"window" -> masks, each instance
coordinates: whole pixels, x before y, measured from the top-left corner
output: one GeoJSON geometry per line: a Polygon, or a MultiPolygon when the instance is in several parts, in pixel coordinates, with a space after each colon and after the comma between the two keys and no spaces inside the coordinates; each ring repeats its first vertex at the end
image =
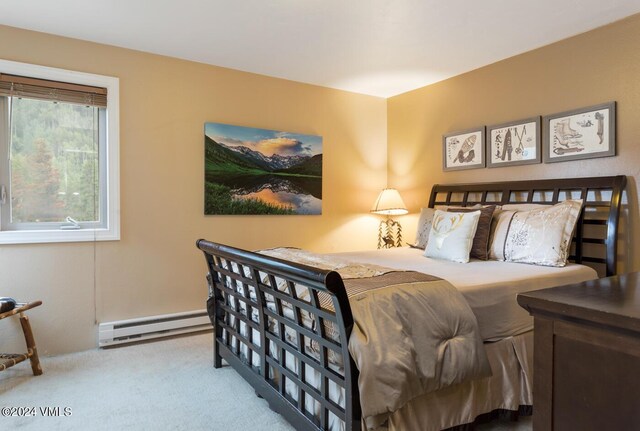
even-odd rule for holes
{"type": "Polygon", "coordinates": [[[0,60],[0,243],[66,242],[73,241],[119,240],[118,104],[118,79],[110,77],[68,71],[0,60]]]}

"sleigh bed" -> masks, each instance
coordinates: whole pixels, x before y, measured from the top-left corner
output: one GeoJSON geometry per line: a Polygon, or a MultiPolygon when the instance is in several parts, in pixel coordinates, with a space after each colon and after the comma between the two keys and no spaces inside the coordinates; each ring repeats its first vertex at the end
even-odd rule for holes
{"type": "Polygon", "coordinates": [[[256,253],[204,240],[197,241],[197,247],[203,251],[208,265],[209,299],[206,304],[214,327],[214,367],[221,368],[223,359],[253,386],[258,396],[264,397],[272,409],[282,415],[298,430],[419,429],[424,430],[461,429],[478,419],[509,411],[512,416],[531,412],[532,323],[527,313],[516,305],[516,293],[616,274],[618,225],[626,176],[603,177],[474,184],[433,185],[428,207],[524,204],[553,205],[569,199],[582,199],[584,204],[577,221],[570,254],[571,263],[562,268],[539,267],[520,263],[472,260],[467,265],[422,257],[422,250],[404,248],[318,257],[294,254],[280,250],[256,253]],[[384,377],[402,373],[378,359],[403,351],[403,341],[410,330],[430,326],[451,318],[453,323],[433,335],[428,345],[439,357],[433,368],[428,357],[408,358],[431,367],[420,368],[416,381],[431,389],[423,393],[413,392],[414,381],[392,383],[408,388],[409,396],[399,395],[384,377]],[[429,295],[440,288],[440,280],[452,285],[464,298],[458,309],[469,308],[478,323],[478,335],[470,331],[463,317],[439,315],[445,308],[458,308],[429,295]],[[361,291],[370,289],[391,304],[399,298],[401,311],[363,309],[369,302],[361,291]],[[383,402],[383,415],[363,415],[377,402],[383,402]],[[409,328],[395,329],[395,320],[409,320],[409,328]],[[434,368],[436,376],[426,376],[421,370],[434,368]],[[426,324],[418,317],[423,303],[426,324]],[[374,287],[367,287],[363,280],[375,280],[374,287]],[[392,284],[392,288],[379,289],[381,282],[392,284]],[[332,262],[350,262],[337,265],[338,271],[331,269],[332,262]],[[378,267],[393,268],[393,272],[376,271],[378,267]],[[464,369],[456,370],[451,364],[464,364],[464,369]],[[360,274],[361,278],[349,275],[349,271],[360,274]],[[474,353],[478,343],[482,355],[474,353]],[[379,325],[374,332],[368,326],[379,325]],[[391,407],[384,407],[388,397],[391,407]]]}

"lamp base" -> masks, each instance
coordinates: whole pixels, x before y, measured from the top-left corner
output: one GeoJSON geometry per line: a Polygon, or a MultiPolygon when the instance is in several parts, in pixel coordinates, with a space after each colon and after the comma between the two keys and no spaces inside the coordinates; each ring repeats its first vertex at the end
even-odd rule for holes
{"type": "Polygon", "coordinates": [[[402,247],[402,227],[398,222],[388,218],[380,222],[378,232],[378,242],[377,247],[378,249],[385,248],[402,247]]]}

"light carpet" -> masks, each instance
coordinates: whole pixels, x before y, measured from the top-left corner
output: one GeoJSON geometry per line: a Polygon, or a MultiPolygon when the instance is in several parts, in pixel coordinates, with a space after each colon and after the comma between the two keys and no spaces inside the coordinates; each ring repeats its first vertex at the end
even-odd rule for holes
{"type": "MultiPolygon", "coordinates": [[[[4,408],[0,423],[1,429],[82,431],[119,430],[239,430],[293,431],[292,427],[280,416],[269,409],[265,401],[255,396],[253,389],[232,369],[227,366],[217,370],[212,367],[212,340],[210,333],[103,350],[93,350],[41,359],[44,375],[33,377],[28,361],[0,373],[0,408],[4,408]],[[27,417],[6,417],[6,407],[14,408],[9,413],[32,414],[27,417]]],[[[496,422],[479,427],[482,431],[531,430],[530,417],[518,422],[496,422]]]]}

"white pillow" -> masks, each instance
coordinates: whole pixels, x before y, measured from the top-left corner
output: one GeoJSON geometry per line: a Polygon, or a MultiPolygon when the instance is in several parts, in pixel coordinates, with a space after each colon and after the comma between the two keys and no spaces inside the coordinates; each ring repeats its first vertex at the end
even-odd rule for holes
{"type": "Polygon", "coordinates": [[[414,243],[414,247],[425,249],[428,241],[435,209],[431,208],[422,208],[418,223],[416,234],[416,238],[414,243]]]}
{"type": "Polygon", "coordinates": [[[434,216],[424,256],[464,263],[469,262],[469,256],[478,222],[481,212],[477,211],[465,213],[448,212],[439,210],[436,210],[434,216]]]}
{"type": "Polygon", "coordinates": [[[504,256],[506,261],[561,267],[566,265],[574,229],[582,207],[582,200],[567,200],[550,207],[517,212],[512,217],[504,247],[504,256]]]}

